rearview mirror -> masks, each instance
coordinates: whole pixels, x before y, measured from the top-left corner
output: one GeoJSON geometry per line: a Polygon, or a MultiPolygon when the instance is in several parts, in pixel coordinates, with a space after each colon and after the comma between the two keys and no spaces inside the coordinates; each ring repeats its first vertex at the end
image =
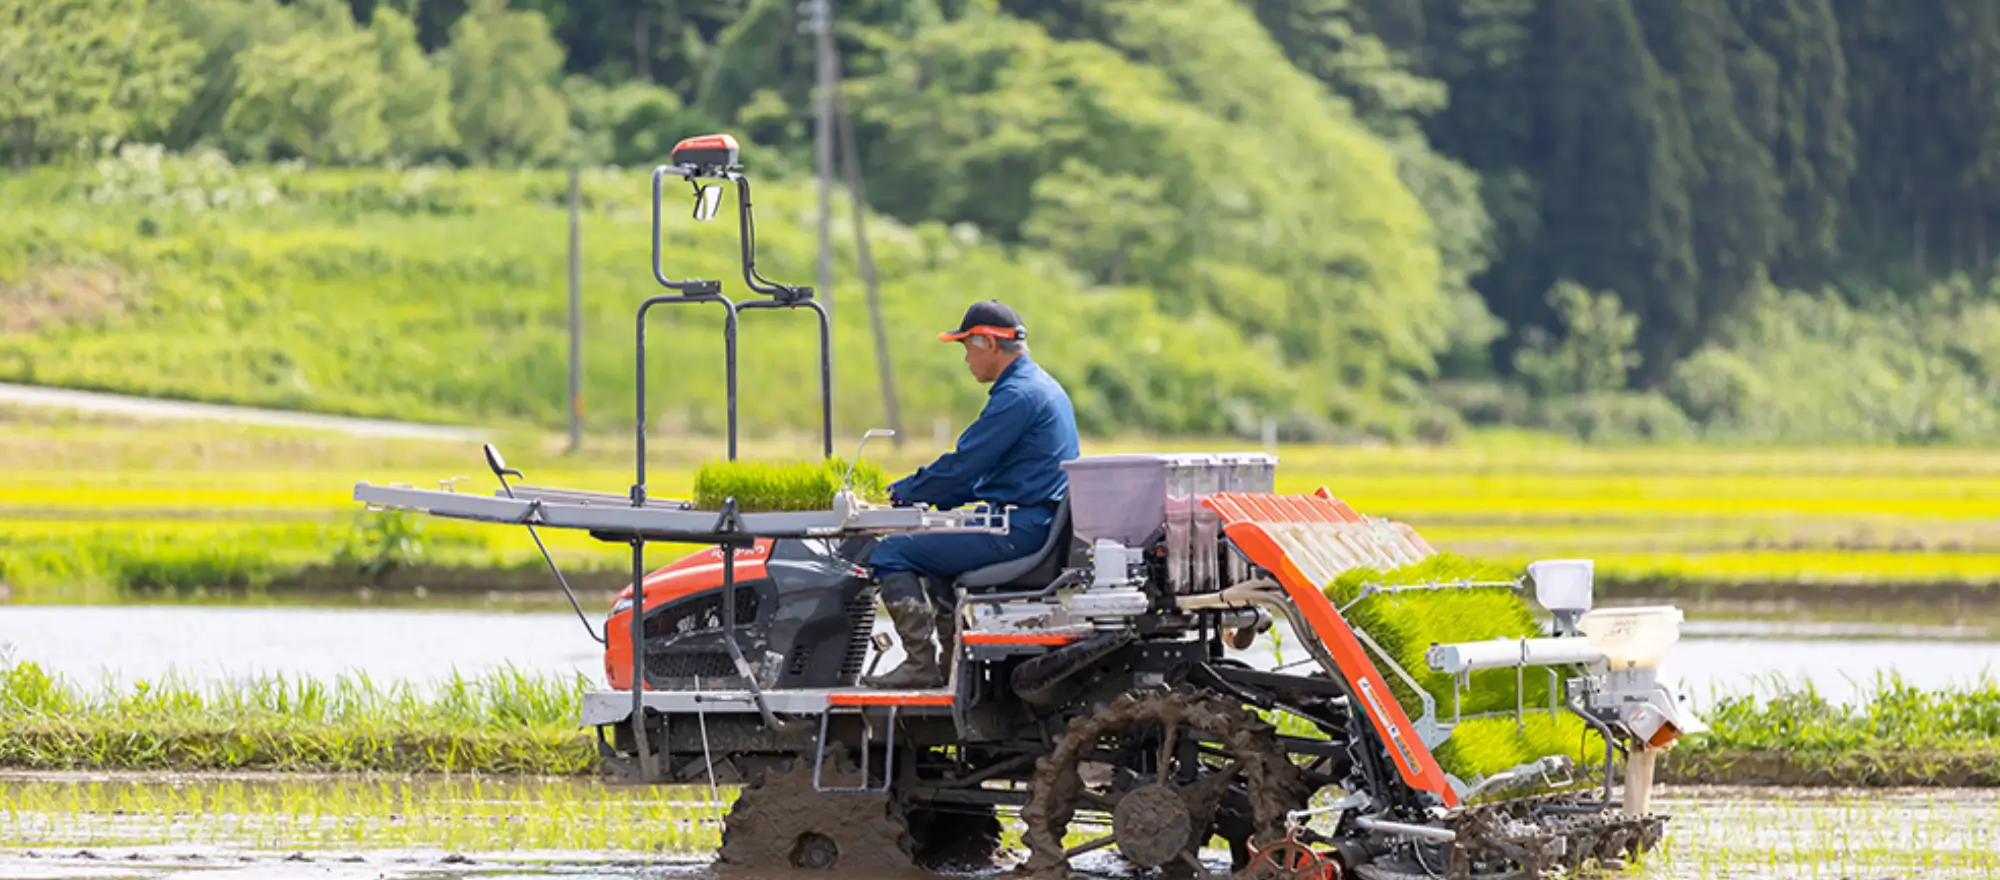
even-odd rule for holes
{"type": "Polygon", "coordinates": [[[722,192],[721,184],[708,184],[697,187],[693,215],[694,220],[700,222],[712,219],[717,212],[722,192]]]}
{"type": "Polygon", "coordinates": [[[484,446],[484,453],[490,469],[497,477],[503,477],[509,475],[520,477],[520,472],[508,468],[501,454],[493,444],[487,442],[484,446]]]}

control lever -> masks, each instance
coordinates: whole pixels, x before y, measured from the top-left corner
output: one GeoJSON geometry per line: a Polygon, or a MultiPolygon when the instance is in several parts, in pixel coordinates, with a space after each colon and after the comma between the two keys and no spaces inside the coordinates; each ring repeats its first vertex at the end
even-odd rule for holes
{"type": "Polygon", "coordinates": [[[844,523],[867,505],[853,493],[853,477],[864,450],[869,440],[878,437],[894,437],[895,431],[888,429],[871,429],[865,432],[857,446],[856,454],[850,462],[842,478],[842,487],[837,491],[833,500],[833,510],[844,523]]]}
{"type": "Polygon", "coordinates": [[[843,477],[843,491],[851,491],[853,475],[869,440],[878,437],[893,437],[897,434],[894,430],[877,428],[866,431],[858,444],[855,456],[851,459],[846,472],[843,477]]]}

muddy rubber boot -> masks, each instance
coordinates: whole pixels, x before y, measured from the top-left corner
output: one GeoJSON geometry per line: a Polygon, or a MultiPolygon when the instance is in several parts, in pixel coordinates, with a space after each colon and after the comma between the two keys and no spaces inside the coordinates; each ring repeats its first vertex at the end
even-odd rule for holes
{"type": "Polygon", "coordinates": [[[932,610],[917,575],[906,572],[890,572],[882,576],[882,596],[906,655],[902,664],[887,673],[862,680],[863,686],[880,689],[920,689],[941,687],[945,680],[938,664],[932,610]]]}

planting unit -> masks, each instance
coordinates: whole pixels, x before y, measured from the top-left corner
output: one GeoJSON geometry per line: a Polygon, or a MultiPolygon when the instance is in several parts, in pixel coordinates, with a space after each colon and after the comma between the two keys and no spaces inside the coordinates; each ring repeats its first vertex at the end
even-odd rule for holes
{"type": "Polygon", "coordinates": [[[1061,877],[1079,855],[1110,846],[1132,865],[1211,873],[1197,853],[1214,836],[1229,841],[1235,869],[1263,877],[1528,877],[1553,868],[1626,859],[1658,841],[1664,820],[1645,811],[1651,755],[1700,726],[1654,671],[1678,612],[1592,612],[1588,564],[1553,560],[1536,568],[1535,588],[1555,627],[1506,630],[1507,639],[1431,645],[1386,603],[1370,633],[1345,612],[1400,596],[1454,597],[1531,622],[1511,583],[1368,583],[1336,605],[1326,590],[1351,571],[1404,569],[1435,554],[1410,527],[1361,515],[1323,489],[1312,495],[1274,494],[1271,456],[1190,454],[1087,457],[1065,464],[1071,483],[1048,542],[1030,557],[966,573],[950,584],[949,682],[934,691],[876,691],[854,685],[888,645],[871,641],[875,590],[864,563],[881,534],[1006,529],[1010,512],[980,507],[950,511],[871,504],[844,484],[815,510],[748,511],[731,496],[709,509],[647,493],[644,317],[655,305],[714,304],[724,315],[728,396],[736,397],[735,320],[741,310],[807,308],[822,322],[823,453],[833,455],[825,316],[809,289],[771,282],[756,271],[749,181],[735,167],[735,141],[719,136],[685,141],[654,175],[654,278],[671,291],[639,306],[636,477],[625,495],[523,486],[489,446],[488,462],[503,488],[494,496],[358,483],[354,497],[371,505],[487,522],[582,530],[632,549],[633,585],[607,619],[606,689],[584,695],[581,722],[598,732],[605,778],[616,783],[737,784],[744,788],[725,825],[721,857],[749,865],[866,872],[879,866],[984,861],[996,854],[1002,811],[1022,822],[1030,874],[1061,877]],[[714,214],[722,183],[737,188],[745,284],[762,298],[733,303],[716,280],[669,280],[659,264],[661,181],[673,176],[694,185],[697,220],[714,214]],[[1451,776],[1433,755],[1462,727],[1506,718],[1523,731],[1549,717],[1578,719],[1602,737],[1602,788],[1561,755],[1451,776]],[[1281,617],[1308,659],[1261,669],[1244,652],[1281,617]],[[657,571],[646,571],[644,545],[658,540],[714,545],[657,571]],[[1283,734],[1267,718],[1290,715],[1283,734]]]}

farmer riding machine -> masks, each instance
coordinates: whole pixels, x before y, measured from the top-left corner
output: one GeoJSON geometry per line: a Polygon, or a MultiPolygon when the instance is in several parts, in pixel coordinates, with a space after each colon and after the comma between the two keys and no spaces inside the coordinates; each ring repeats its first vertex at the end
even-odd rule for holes
{"type": "MultiPolygon", "coordinates": [[[[827,318],[811,289],[769,281],[756,270],[750,189],[730,137],[684,140],[653,176],[653,276],[666,290],[638,307],[635,481],[625,494],[526,486],[489,445],[486,457],[502,488],[490,496],[360,482],[354,497],[370,505],[487,522],[579,530],[631,550],[633,585],[614,604],[604,632],[606,689],[583,696],[581,724],[596,733],[604,775],[611,783],[738,786],[720,852],[726,863],[849,871],[990,861],[999,851],[1003,815],[1019,818],[1028,874],[1057,878],[1082,865],[1148,867],[1197,877],[1225,871],[1199,854],[1214,837],[1228,842],[1231,870],[1275,878],[1515,877],[1627,859],[1658,841],[1665,820],[1646,811],[1653,755],[1700,725],[1654,670],[1679,621],[1675,609],[1591,609],[1588,562],[1557,560],[1532,567],[1537,598],[1554,619],[1552,633],[1429,646],[1426,670],[1464,684],[1547,677],[1546,706],[1513,691],[1515,720],[1543,713],[1582,719],[1603,764],[1550,755],[1467,779],[1448,774],[1435,754],[1472,715],[1447,714],[1406,667],[1329,599],[1326,587],[1351,570],[1396,571],[1435,553],[1408,526],[1360,515],[1325,490],[1305,495],[1274,493],[1275,459],[1262,455],[1092,455],[1066,463],[1071,485],[1047,543],[1031,556],[961,574],[950,587],[946,685],[931,691],[859,689],[858,677],[893,651],[876,629],[874,588],[865,561],[882,534],[1006,530],[1008,509],[872,505],[844,487],[819,510],[774,512],[653,497],[646,486],[646,314],[657,305],[713,305],[724,317],[729,457],[736,457],[736,318],[749,309],[808,309],[819,316],[823,454],[833,455],[827,318]],[[725,184],[736,188],[744,283],[757,297],[733,302],[715,279],[669,280],[659,262],[662,182],[674,176],[693,186],[697,221],[714,216],[725,184]],[[657,540],[710,547],[650,572],[644,546],[657,540]],[[1277,636],[1305,657],[1277,663],[1267,646],[1277,636]],[[1618,755],[1626,759],[1623,792],[1613,789],[1618,755]]],[[[1370,583],[1365,594],[1472,589],[1472,583],[1370,583]]]]}

